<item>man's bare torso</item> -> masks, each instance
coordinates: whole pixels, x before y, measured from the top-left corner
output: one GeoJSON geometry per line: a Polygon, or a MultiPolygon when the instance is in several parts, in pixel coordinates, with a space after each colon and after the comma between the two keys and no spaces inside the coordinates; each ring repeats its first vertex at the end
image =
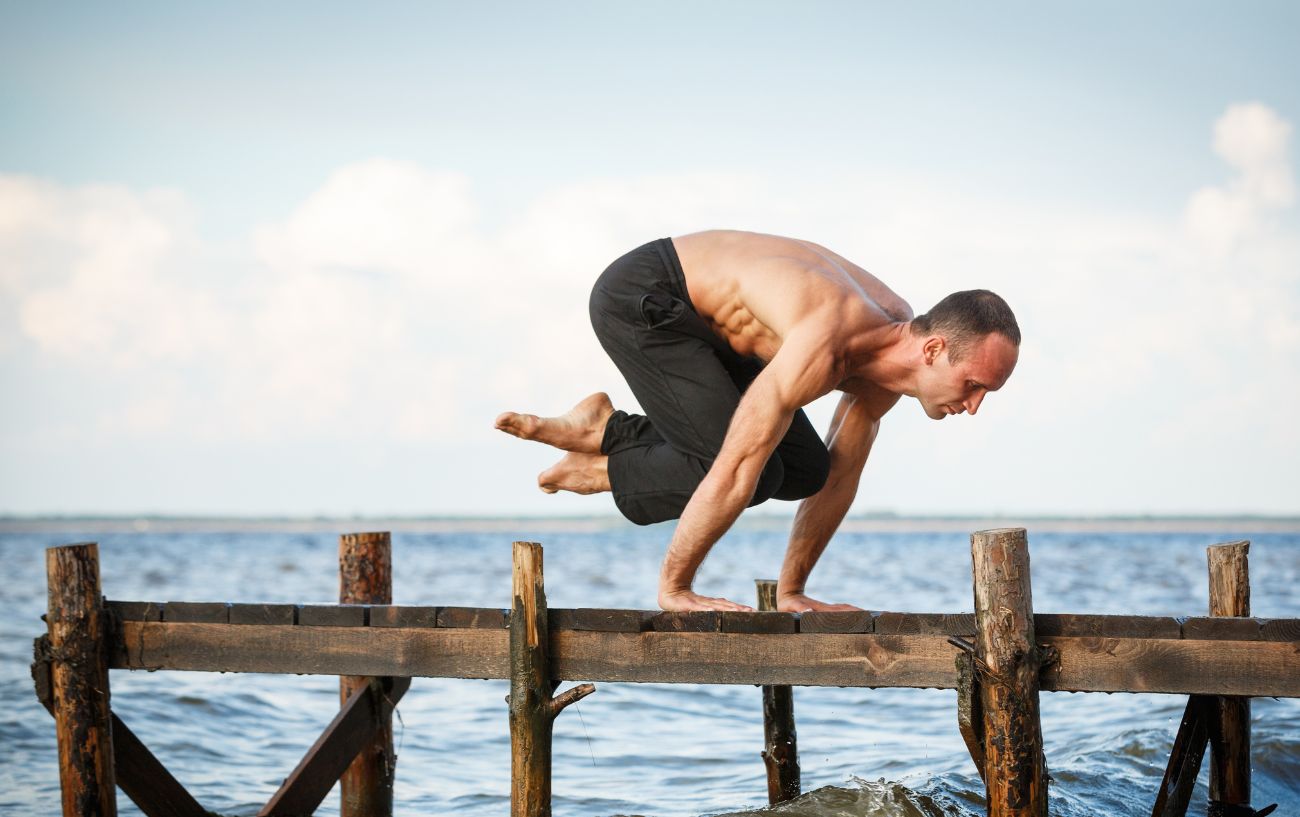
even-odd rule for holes
{"type": "MultiPolygon", "coordinates": [[[[814,329],[824,335],[818,347],[834,359],[834,368],[844,370],[849,357],[869,351],[871,337],[913,317],[911,306],[874,276],[836,253],[810,242],[764,234],[719,230],[672,238],[682,265],[688,292],[696,310],[737,353],[771,362],[791,331],[814,329]]],[[[827,385],[826,391],[836,388],[882,401],[898,396],[881,394],[876,386],[850,378],[827,385]]]]}

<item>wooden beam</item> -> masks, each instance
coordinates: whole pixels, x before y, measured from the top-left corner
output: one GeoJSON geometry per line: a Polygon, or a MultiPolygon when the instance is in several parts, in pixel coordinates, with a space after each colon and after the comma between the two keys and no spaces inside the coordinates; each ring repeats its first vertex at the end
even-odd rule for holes
{"type": "Polygon", "coordinates": [[[410,686],[410,678],[375,679],[369,686],[356,691],[327,727],[268,803],[258,813],[258,817],[289,817],[312,814],[364,746],[374,737],[380,724],[390,716],[393,709],[410,686]]]}
{"type": "MultiPolygon", "coordinates": [[[[1053,637],[1300,642],[1300,619],[1263,619],[1244,617],[1188,617],[1050,613],[1035,613],[1035,632],[1039,638],[1053,637]]],[[[754,613],[725,617],[715,612],[669,613],[654,611],[590,608],[553,608],[548,611],[550,629],[616,632],[792,632],[785,618],[754,613]]],[[[970,638],[974,633],[973,614],[855,611],[824,613],[812,612],[793,617],[800,633],[873,633],[883,635],[943,635],[970,638]]],[[[368,605],[369,626],[505,629],[509,610],[486,608],[368,605]]],[[[265,624],[294,624],[294,617],[286,613],[307,609],[299,605],[278,605],[174,602],[188,623],[223,623],[228,609],[230,623],[265,624]],[[195,620],[194,607],[205,612],[203,621],[195,620]]],[[[157,602],[105,601],[106,608],[120,621],[177,621],[175,617],[159,615],[165,606],[157,602]]],[[[309,623],[333,626],[363,626],[365,614],[341,605],[310,605],[309,623]]]]}
{"type": "MultiPolygon", "coordinates": [[[[793,709],[793,691],[790,685],[763,685],[762,693],[765,745],[761,755],[764,761],[767,774],[769,804],[773,805],[798,797],[801,792],[801,773],[798,756],[796,728],[793,709]]],[[[757,608],[760,612],[777,610],[777,580],[756,580],[757,608]]],[[[722,623],[726,629],[726,612],[722,623]]]]}
{"type": "MultiPolygon", "coordinates": [[[[807,634],[788,635],[693,632],[626,633],[561,631],[551,634],[553,672],[557,680],[861,687],[956,688],[955,649],[943,635],[807,634]]],[[[508,635],[506,630],[381,627],[309,627],[123,622],[111,645],[111,668],[342,675],[392,675],[459,678],[508,678],[508,635]]],[[[1300,654],[1291,642],[1254,642],[1052,637],[1038,642],[1058,649],[1061,658],[1041,672],[1041,689],[1057,691],[1216,694],[1300,698],[1300,654]]]]}
{"type": "MultiPolygon", "coordinates": [[[[1211,752],[1209,789],[1211,802],[1233,806],[1249,806],[1251,790],[1250,746],[1251,742],[1251,703],[1248,697],[1215,697],[1214,714],[1210,721],[1209,736],[1211,752]]],[[[1250,608],[1248,561],[1249,541],[1240,541],[1207,548],[1209,580],[1209,615],[1236,617],[1228,621],[1249,622],[1250,608]]]]}
{"type": "MultiPolygon", "coordinates": [[[[380,718],[371,737],[340,777],[340,817],[392,817],[396,756],[393,745],[391,715],[376,709],[375,714],[380,718]]],[[[390,605],[392,601],[392,558],[391,537],[388,532],[343,534],[339,540],[340,609],[356,609],[355,605],[363,605],[363,623],[369,623],[369,605],[390,605]]],[[[382,686],[385,680],[371,676],[341,676],[340,681],[340,703],[344,706],[353,694],[377,682],[382,686]]]]}
{"type": "Polygon", "coordinates": [[[548,615],[544,587],[542,546],[533,542],[514,542],[513,550],[512,590],[513,602],[509,618],[510,675],[509,722],[511,741],[511,817],[551,817],[552,736],[554,720],[564,708],[595,691],[593,684],[583,684],[554,697],[555,684],[549,658],[548,615]]]}
{"type": "Polygon", "coordinates": [[[1047,776],[1039,711],[1039,672],[1042,659],[1034,632],[1028,544],[1025,528],[1003,528],[971,534],[977,657],[975,668],[983,713],[984,772],[990,817],[1048,817],[1047,776]]]}
{"type": "Polygon", "coordinates": [[[96,543],[81,543],[46,549],[48,593],[47,619],[51,668],[51,700],[56,726],[63,817],[113,817],[117,814],[107,654],[108,622],[102,604],[98,551],[96,543]]]}

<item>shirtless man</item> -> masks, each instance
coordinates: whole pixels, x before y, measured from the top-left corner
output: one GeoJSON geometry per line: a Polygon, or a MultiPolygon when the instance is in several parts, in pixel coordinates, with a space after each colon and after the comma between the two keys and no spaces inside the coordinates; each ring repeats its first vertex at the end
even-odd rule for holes
{"type": "Polygon", "coordinates": [[[737,231],[709,231],[649,243],[616,260],[597,280],[589,302],[593,328],[645,411],[645,416],[616,411],[605,393],[592,394],[559,418],[507,412],[497,418],[495,427],[517,437],[542,442],[569,453],[538,477],[542,491],[612,492],[619,511],[639,525],[680,517],[661,570],[657,602],[665,610],[749,610],[746,605],[694,593],[691,584],[705,556],[746,507],[770,499],[801,499],[778,581],[778,609],[791,612],[858,609],[814,600],[803,592],[810,572],[848,510],[882,419],[903,394],[917,399],[930,419],[977,411],[987,392],[999,390],[1014,370],[1021,336],[1013,314],[1001,297],[982,289],[952,294],[919,318],[905,301],[868,272],[823,247],[805,241],[737,231]],[[843,392],[823,444],[801,407],[834,390],[843,392]]]}

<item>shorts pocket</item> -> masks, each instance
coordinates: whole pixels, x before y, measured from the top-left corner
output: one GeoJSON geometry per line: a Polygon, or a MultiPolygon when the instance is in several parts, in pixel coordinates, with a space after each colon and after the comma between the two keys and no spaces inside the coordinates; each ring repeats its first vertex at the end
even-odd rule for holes
{"type": "Polygon", "coordinates": [[[639,302],[639,311],[647,329],[659,329],[666,328],[681,321],[687,313],[687,306],[684,301],[666,293],[652,292],[642,296],[639,302]]]}

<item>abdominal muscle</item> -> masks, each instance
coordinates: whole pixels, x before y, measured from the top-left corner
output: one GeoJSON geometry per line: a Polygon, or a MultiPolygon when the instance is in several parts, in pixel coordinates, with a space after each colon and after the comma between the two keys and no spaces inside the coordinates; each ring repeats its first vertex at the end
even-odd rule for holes
{"type": "Polygon", "coordinates": [[[883,310],[866,296],[842,265],[849,263],[816,246],[792,239],[732,231],[714,231],[673,238],[684,273],[687,289],[695,310],[737,354],[769,361],[777,354],[788,331],[810,313],[829,310],[840,315],[842,329],[865,312],[880,312],[884,320],[883,310]]]}

